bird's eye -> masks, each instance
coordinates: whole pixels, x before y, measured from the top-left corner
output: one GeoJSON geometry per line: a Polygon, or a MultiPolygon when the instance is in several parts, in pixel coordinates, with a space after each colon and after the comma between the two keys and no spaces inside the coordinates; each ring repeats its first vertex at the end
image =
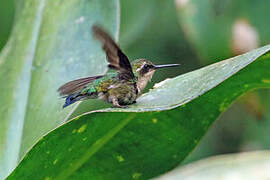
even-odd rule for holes
{"type": "Polygon", "coordinates": [[[152,67],[148,64],[145,64],[144,67],[146,69],[150,69],[152,67]]]}

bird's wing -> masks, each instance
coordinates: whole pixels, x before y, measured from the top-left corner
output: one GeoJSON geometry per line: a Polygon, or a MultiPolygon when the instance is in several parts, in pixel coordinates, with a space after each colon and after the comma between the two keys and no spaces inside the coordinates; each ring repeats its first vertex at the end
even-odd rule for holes
{"type": "Polygon", "coordinates": [[[103,49],[106,53],[107,57],[107,59],[109,63],[108,67],[112,69],[114,69],[118,71],[120,76],[121,77],[128,80],[134,78],[134,76],[131,65],[128,58],[121,50],[118,46],[110,36],[110,35],[106,33],[103,29],[96,25],[92,27],[92,29],[93,33],[96,38],[101,41],[103,45],[103,49]]]}
{"type": "Polygon", "coordinates": [[[100,75],[102,76],[96,76],[83,78],[71,81],[61,86],[58,90],[58,91],[60,94],[61,95],[67,95],[72,94],[76,92],[77,92],[82,89],[88,84],[92,82],[97,79],[104,77],[104,75],[100,75]]]}

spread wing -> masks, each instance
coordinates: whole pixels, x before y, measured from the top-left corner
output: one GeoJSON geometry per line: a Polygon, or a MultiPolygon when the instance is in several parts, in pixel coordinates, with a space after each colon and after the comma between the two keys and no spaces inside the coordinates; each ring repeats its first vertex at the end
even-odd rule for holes
{"type": "Polygon", "coordinates": [[[87,84],[92,82],[97,79],[104,77],[104,75],[100,76],[89,77],[83,78],[71,81],[61,86],[58,90],[58,91],[60,94],[61,95],[67,95],[72,94],[79,91],[80,90],[84,88],[87,84]]]}
{"type": "Polygon", "coordinates": [[[110,35],[106,33],[103,29],[97,26],[93,26],[92,29],[94,35],[97,39],[101,41],[103,45],[103,49],[106,53],[107,57],[107,59],[109,63],[108,67],[114,69],[118,71],[120,77],[128,80],[129,79],[133,79],[134,77],[133,71],[127,56],[125,55],[114,41],[110,36],[110,35]]]}

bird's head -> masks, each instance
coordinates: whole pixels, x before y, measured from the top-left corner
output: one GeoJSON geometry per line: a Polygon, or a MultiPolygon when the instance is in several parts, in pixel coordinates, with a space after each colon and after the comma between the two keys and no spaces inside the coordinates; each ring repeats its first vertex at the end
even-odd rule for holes
{"type": "Polygon", "coordinates": [[[144,59],[136,59],[138,60],[134,60],[131,65],[132,65],[133,72],[138,79],[137,85],[139,89],[139,91],[142,91],[150,80],[151,80],[154,73],[157,69],[161,69],[162,68],[179,66],[179,64],[174,64],[158,65],[154,65],[151,61],[144,59]]]}

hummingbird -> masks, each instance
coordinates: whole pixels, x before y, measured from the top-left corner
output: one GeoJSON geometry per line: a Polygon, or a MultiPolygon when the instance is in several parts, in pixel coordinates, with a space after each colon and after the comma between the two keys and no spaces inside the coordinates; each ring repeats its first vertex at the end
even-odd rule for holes
{"type": "Polygon", "coordinates": [[[59,94],[65,99],[65,103],[62,108],[64,108],[78,101],[82,101],[88,99],[102,99],[109,103],[112,103],[113,107],[122,108],[128,107],[128,105],[136,103],[136,100],[152,77],[155,71],[162,68],[173,67],[180,65],[178,64],[155,65],[150,61],[143,58],[134,60],[131,64],[128,58],[123,52],[110,35],[99,26],[95,25],[91,27],[94,37],[102,43],[102,47],[106,54],[106,58],[108,62],[108,67],[109,71],[103,75],[82,78],[68,82],[60,87],[58,90],[59,94]]]}

